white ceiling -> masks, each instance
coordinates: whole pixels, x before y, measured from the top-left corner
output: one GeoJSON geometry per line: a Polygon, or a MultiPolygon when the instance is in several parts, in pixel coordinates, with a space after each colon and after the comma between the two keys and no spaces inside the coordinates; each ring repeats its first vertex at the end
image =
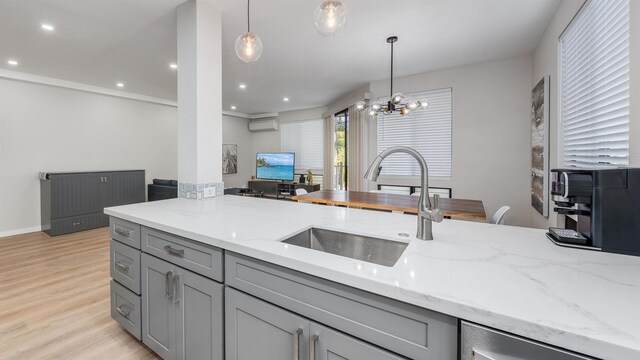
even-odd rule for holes
{"type": "MultiPolygon", "coordinates": [[[[317,33],[313,24],[313,12],[321,0],[252,0],[252,30],[262,38],[264,49],[261,59],[255,63],[245,64],[236,57],[233,46],[237,36],[246,29],[246,0],[212,0],[223,12],[223,105],[226,111],[234,104],[241,113],[278,112],[326,105],[340,96],[374,81],[388,78],[389,48],[385,40],[390,35],[400,36],[395,48],[396,75],[401,76],[522,55],[531,53],[561,0],[344,0],[350,9],[347,26],[338,37],[326,38],[317,33]],[[238,88],[240,82],[248,84],[246,91],[238,88]],[[281,101],[285,95],[291,99],[288,104],[281,101]]],[[[176,100],[176,72],[169,69],[169,63],[176,60],[176,29],[175,8],[185,0],[0,0],[0,64],[2,68],[114,89],[116,82],[124,82],[126,91],[170,100],[176,100]],[[53,33],[47,33],[39,27],[45,21],[57,27],[53,33]],[[10,58],[20,61],[19,67],[11,67],[5,62],[10,58]]]]}

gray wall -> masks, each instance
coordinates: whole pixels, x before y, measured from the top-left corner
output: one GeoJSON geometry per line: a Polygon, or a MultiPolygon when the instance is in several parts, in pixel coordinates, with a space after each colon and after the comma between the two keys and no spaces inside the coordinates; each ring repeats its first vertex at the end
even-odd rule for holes
{"type": "Polygon", "coordinates": [[[40,230],[40,204],[38,171],[81,171],[100,170],[145,169],[147,183],[154,177],[177,178],[177,112],[175,107],[38,84],[0,78],[0,208],[0,236],[40,230]]]}
{"type": "MultiPolygon", "coordinates": [[[[453,112],[452,177],[448,179],[432,179],[429,185],[453,188],[453,197],[482,200],[489,216],[504,204],[512,208],[505,221],[510,225],[530,226],[529,209],[530,130],[529,125],[532,59],[530,55],[509,59],[398,78],[394,80],[394,90],[406,93],[449,87],[453,88],[453,112]]],[[[374,98],[388,95],[388,81],[372,82],[370,88],[374,98]]],[[[419,185],[419,178],[393,177],[380,178],[379,183],[391,184],[404,183],[419,185]]],[[[376,126],[375,121],[371,121],[369,158],[373,158],[377,152],[376,126]]]]}
{"type": "Polygon", "coordinates": [[[238,149],[238,174],[233,174],[223,175],[223,180],[226,187],[245,187],[253,172],[254,162],[254,154],[252,154],[252,149],[251,134],[248,130],[248,119],[225,115],[223,115],[223,121],[222,125],[223,133],[223,144],[236,144],[238,149]]]}

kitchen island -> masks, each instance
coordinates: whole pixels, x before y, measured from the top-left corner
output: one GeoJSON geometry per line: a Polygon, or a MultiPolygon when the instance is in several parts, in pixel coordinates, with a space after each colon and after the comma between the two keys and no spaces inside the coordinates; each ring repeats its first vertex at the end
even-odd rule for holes
{"type": "Polygon", "coordinates": [[[204,201],[176,199],[106,209],[105,213],[115,218],[185,238],[202,245],[216,247],[228,253],[250,258],[455,318],[471,322],[593,357],[608,359],[640,359],[640,309],[640,258],[558,247],[547,239],[543,230],[452,220],[447,220],[433,226],[434,241],[415,240],[416,220],[414,216],[231,196],[224,196],[204,201]],[[395,266],[389,267],[289,245],[280,241],[311,227],[320,228],[409,243],[395,266]]]}

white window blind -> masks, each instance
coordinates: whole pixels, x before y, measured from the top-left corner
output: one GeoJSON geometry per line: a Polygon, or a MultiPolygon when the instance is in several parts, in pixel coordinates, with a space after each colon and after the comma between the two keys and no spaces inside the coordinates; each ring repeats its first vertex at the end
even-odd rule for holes
{"type": "Polygon", "coordinates": [[[295,160],[295,166],[296,172],[305,172],[310,169],[314,172],[322,172],[324,165],[324,121],[320,119],[318,120],[310,120],[294,122],[284,122],[280,124],[281,132],[281,148],[283,152],[294,152],[296,157],[295,160]]]}
{"type": "MultiPolygon", "coordinates": [[[[377,149],[378,153],[394,146],[409,146],[418,151],[426,160],[428,164],[430,177],[451,177],[452,167],[452,88],[439,89],[410,94],[406,94],[407,99],[428,99],[430,105],[427,109],[415,111],[404,117],[398,114],[378,116],[377,135],[377,149]]],[[[410,156],[403,154],[393,154],[383,162],[381,175],[420,176],[420,165],[410,156]]],[[[379,99],[386,102],[388,99],[379,99]]]]}
{"type": "Polygon", "coordinates": [[[593,1],[589,0],[560,38],[561,84],[562,148],[564,167],[587,167],[628,166],[629,135],[629,0],[593,1]]]}

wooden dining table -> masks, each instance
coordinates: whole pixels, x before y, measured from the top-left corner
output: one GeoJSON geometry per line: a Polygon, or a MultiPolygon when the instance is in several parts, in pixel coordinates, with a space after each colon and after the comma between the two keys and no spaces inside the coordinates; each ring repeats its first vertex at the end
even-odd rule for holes
{"type": "MultiPolygon", "coordinates": [[[[393,211],[397,211],[406,213],[417,214],[419,198],[418,196],[372,192],[349,191],[335,190],[321,190],[306,194],[292,197],[293,200],[332,205],[336,205],[368,209],[393,211]]],[[[445,217],[461,219],[486,221],[486,215],[482,201],[478,200],[474,200],[450,198],[440,198],[439,202],[439,206],[445,217]]]]}

